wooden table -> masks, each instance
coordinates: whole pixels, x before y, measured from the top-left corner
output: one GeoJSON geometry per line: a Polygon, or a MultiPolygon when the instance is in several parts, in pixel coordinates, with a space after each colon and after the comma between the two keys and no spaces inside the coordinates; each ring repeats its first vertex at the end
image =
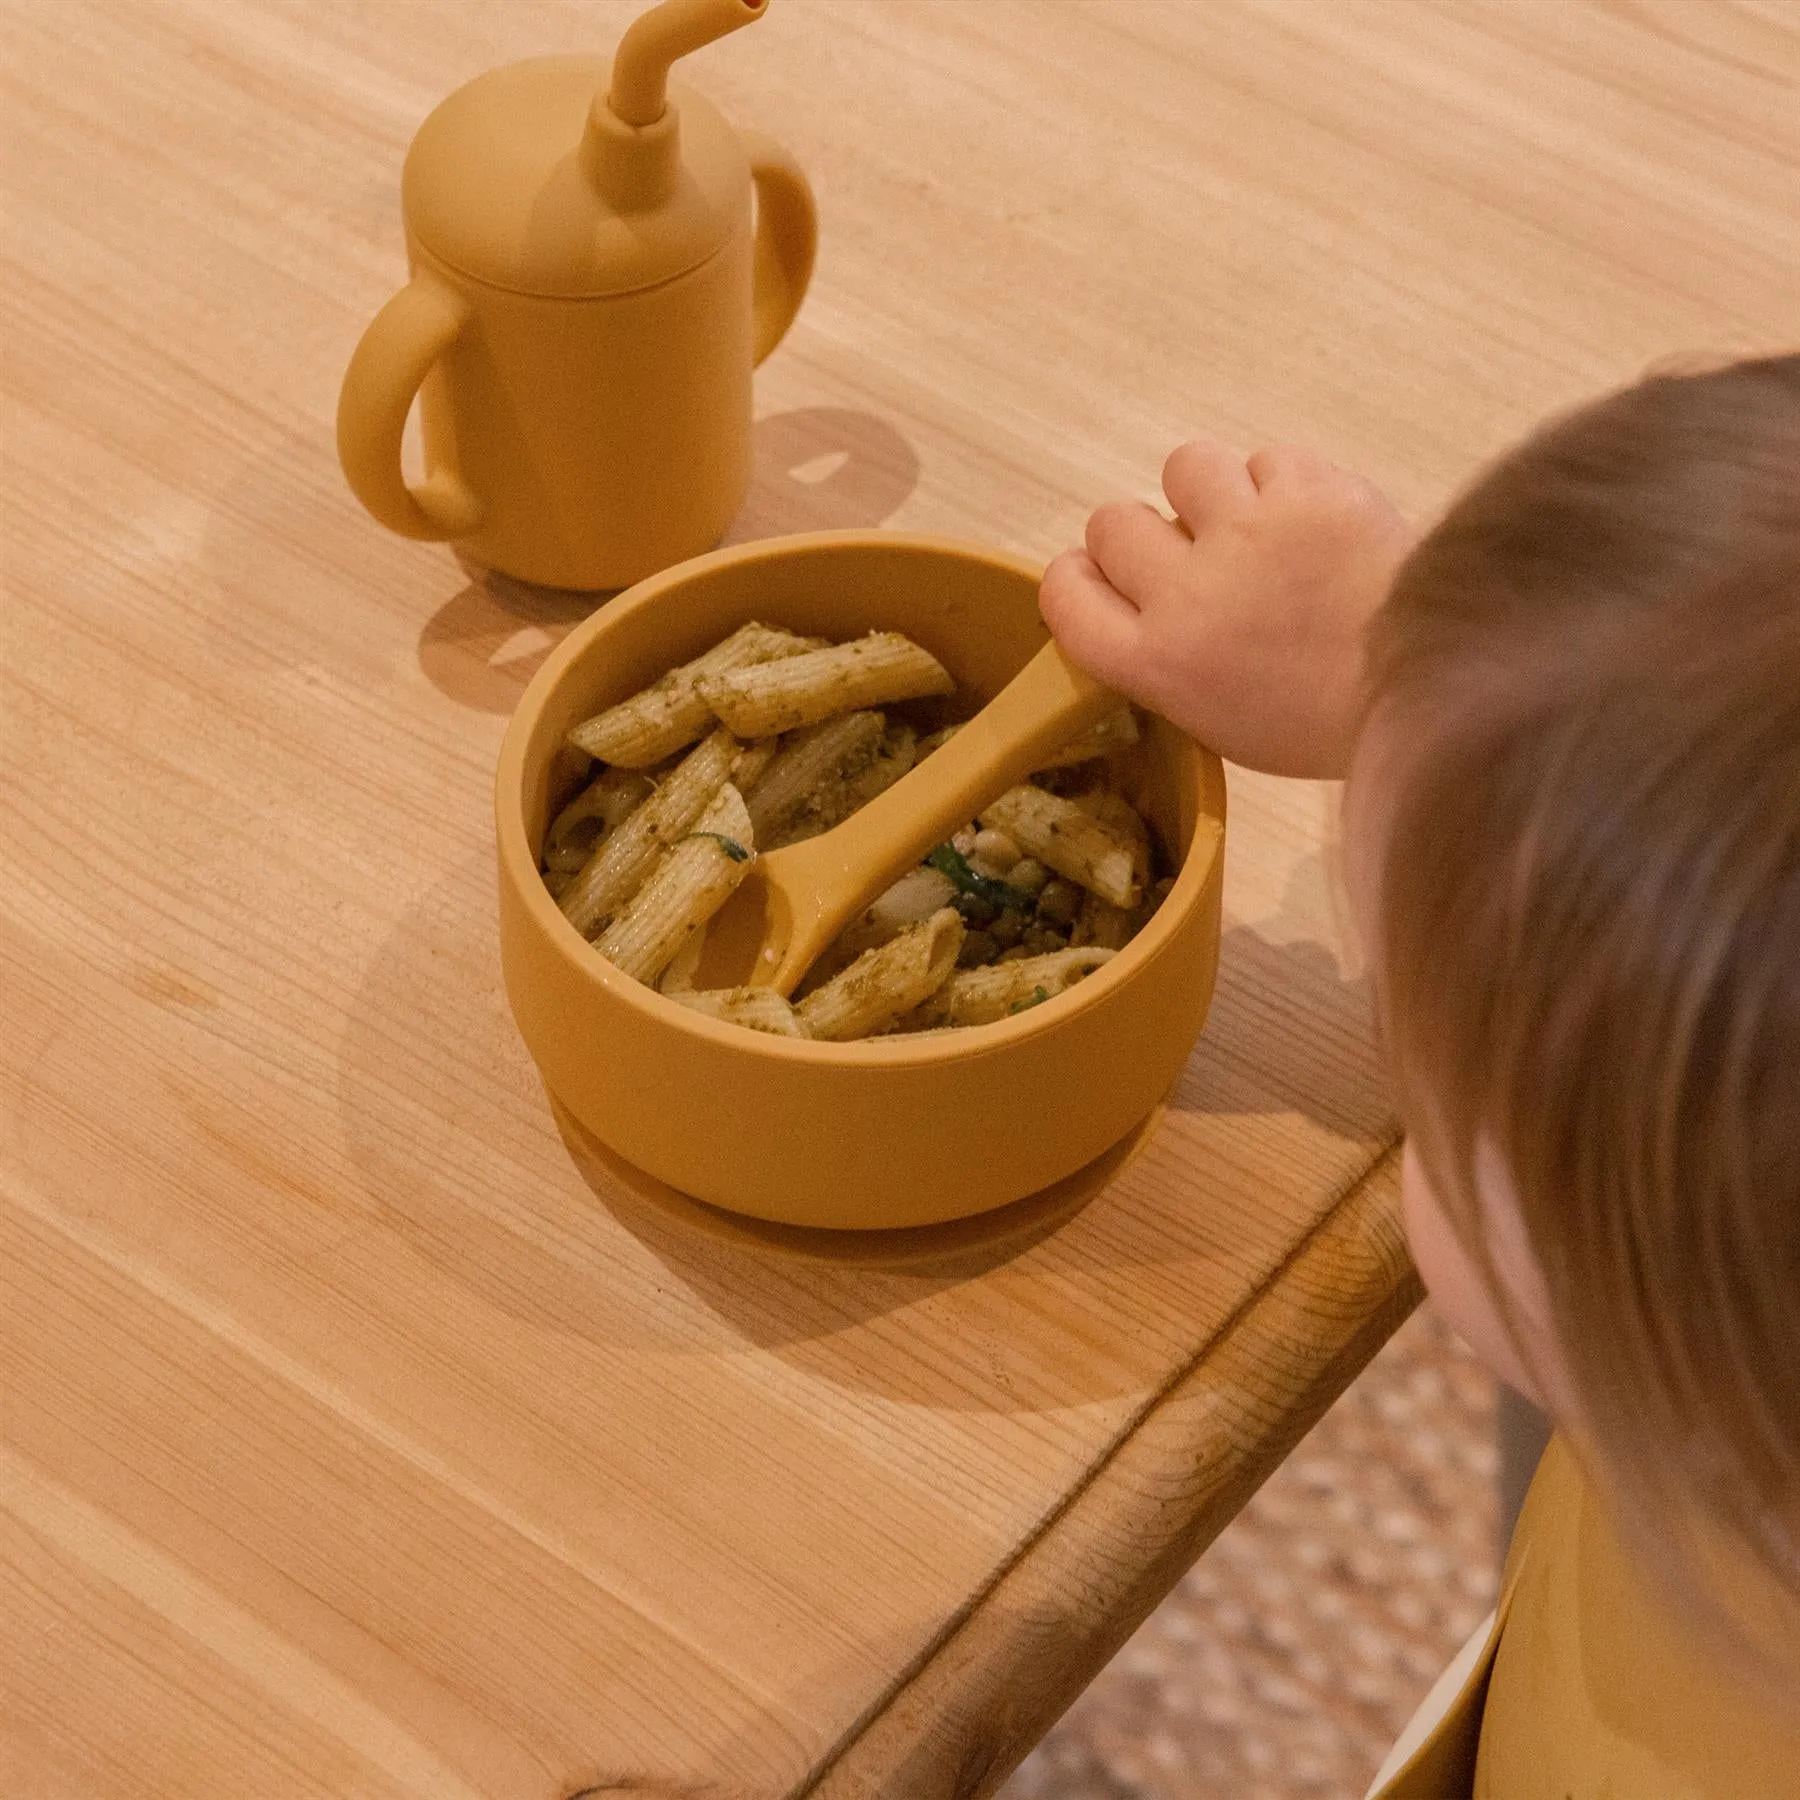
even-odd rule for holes
{"type": "MultiPolygon", "coordinates": [[[[406,139],[439,95],[495,61],[611,42],[633,8],[619,0],[371,7],[333,0],[6,0],[5,12],[3,808],[0,812],[0,1379],[0,1789],[17,1796],[557,1800],[573,1795],[962,1797],[989,1791],[1348,1380],[1415,1298],[1394,1215],[1394,1139],[1331,889],[1328,791],[1235,778],[1226,939],[1213,1020],[1150,1148],[1085,1208],[835,1256],[635,1198],[566,1151],[506,1012],[495,955],[488,781],[507,709],[574,611],[384,535],[349,500],[331,449],[336,381],[363,322],[401,275],[395,184],[406,139]]],[[[758,485],[735,534],[888,521],[1051,554],[1105,497],[1152,490],[1163,454],[1186,434],[1310,439],[1424,511],[1531,420],[1668,354],[1793,341],[1800,47],[1785,5],[1106,0],[783,0],[766,23],[697,59],[692,74],[736,119],[780,132],[817,177],[827,235],[810,305],[759,383],[758,485]]]]}

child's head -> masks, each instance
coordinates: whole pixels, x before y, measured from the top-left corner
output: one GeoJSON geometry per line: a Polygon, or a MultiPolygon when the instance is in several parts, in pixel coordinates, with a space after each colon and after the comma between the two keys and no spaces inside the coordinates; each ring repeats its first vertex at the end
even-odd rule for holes
{"type": "Polygon", "coordinates": [[[1371,633],[1372,701],[1350,782],[1350,853],[1368,916],[1383,1029],[1415,1160],[1408,1202],[1422,1268],[1498,1364],[1516,1350],[1524,1378],[1589,1448],[1639,1528],[1720,1530],[1800,1600],[1800,355],[1690,376],[1654,378],[1543,430],[1477,482],[1411,555],[1371,633]]]}

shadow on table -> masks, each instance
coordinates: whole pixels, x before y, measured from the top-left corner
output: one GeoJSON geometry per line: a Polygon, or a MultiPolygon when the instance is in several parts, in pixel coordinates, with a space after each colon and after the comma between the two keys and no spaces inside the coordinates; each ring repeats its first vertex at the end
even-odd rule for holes
{"type": "MultiPolygon", "coordinates": [[[[745,504],[723,542],[736,544],[788,532],[875,526],[885,521],[915,489],[920,467],[916,451],[894,427],[876,416],[847,409],[815,407],[771,415],[754,427],[754,476],[745,504]]],[[[611,593],[539,587],[474,565],[457,557],[468,582],[427,620],[419,638],[418,657],[423,674],[449,698],[473,710],[510,714],[532,675],[568,631],[612,597],[611,593]]]]}
{"type": "Polygon", "coordinates": [[[1170,1102],[1175,1110],[1208,1114],[1293,1113],[1342,1138],[1375,1141],[1392,1134],[1393,1119],[1373,1030],[1366,980],[1344,976],[1334,951],[1315,939],[1272,941],[1251,927],[1235,926],[1222,939],[1218,981],[1206,1028],[1170,1102]]]}
{"type": "Polygon", "coordinates": [[[886,522],[914,492],[920,476],[920,458],[910,442],[892,425],[875,415],[845,408],[811,406],[760,419],[754,429],[755,474],[747,501],[723,540],[728,545],[791,532],[872,527],[886,522]]]}
{"type": "MultiPolygon", "coordinates": [[[[487,847],[413,901],[367,968],[339,1048],[338,1095],[346,1142],[376,1220],[483,1302],[523,1322],[595,1344],[624,1344],[672,1355],[768,1350],[819,1378],[949,1410],[1038,1411],[1140,1390],[1144,1364],[1069,1357],[1069,1332],[1129,1297],[1121,1272],[1206,1256],[1175,1183],[1142,1183],[1128,1228],[1100,1214],[1090,1230],[1082,1216],[1102,1178],[962,1224],[867,1238],[759,1227],[662,1191],[661,1200],[575,1132],[565,1148],[505,1004],[493,925],[493,852],[487,847]],[[1036,1344],[1017,1335],[1016,1319],[1044,1316],[1036,1344]],[[984,1277],[983,1297],[959,1298],[956,1290],[984,1277]]],[[[1273,946],[1242,926],[1227,933],[1212,1021],[1171,1104],[1222,1115],[1307,1111],[1327,1129],[1352,1135],[1381,1128],[1373,1077],[1339,1076],[1330,1063],[1336,1044],[1355,1045],[1362,1004],[1322,946],[1306,941],[1273,946]],[[1290,1045],[1277,1064],[1259,1067],[1261,1016],[1273,1004],[1292,1015],[1298,989],[1328,982],[1338,990],[1321,1028],[1310,1004],[1302,1028],[1322,1035],[1316,1063],[1290,1045]]]]}
{"type": "MultiPolygon", "coordinates": [[[[1033,1346],[990,1328],[956,1302],[956,1291],[1049,1247],[1084,1195],[934,1232],[862,1240],[758,1228],[672,1195],[661,1205],[608,1172],[603,1154],[566,1146],[504,1000],[493,923],[494,857],[485,848],[414,898],[366,967],[337,1048],[338,1111],[366,1228],[390,1233],[484,1307],[533,1329],[597,1347],[621,1346],[665,1356],[732,1356],[760,1347],[820,1380],[946,1410],[1032,1411],[1135,1391],[1139,1375],[1105,1364],[1070,1369],[1045,1346],[1066,1341],[1054,1325],[1033,1346]],[[920,1329],[920,1310],[950,1306],[967,1340],[947,1345],[945,1315],[920,1329]]],[[[1072,1284],[1105,1278],[1103,1260],[1070,1272],[1072,1284]]]]}

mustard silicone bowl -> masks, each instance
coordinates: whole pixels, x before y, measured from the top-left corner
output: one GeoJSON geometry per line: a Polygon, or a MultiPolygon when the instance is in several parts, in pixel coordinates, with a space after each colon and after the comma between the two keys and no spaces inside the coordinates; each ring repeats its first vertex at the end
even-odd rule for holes
{"type": "Polygon", "coordinates": [[[829,1043],[766,1036],[700,1016],[611,968],[563,917],[537,871],[545,824],[579,776],[563,741],[571,725],[638,690],[751,619],[842,640],[879,627],[913,635],[957,677],[959,707],[972,712],[999,690],[1046,640],[1036,603],[1041,570],[1018,558],[949,540],[836,531],[769,540],[696,558],[638,584],[572,631],[531,681],[504,739],[495,786],[503,976],[516,1021],[551,1095],[578,1124],[625,1161],[690,1197],[772,1222],[838,1229],[900,1229],[974,1215],[1035,1193],[1079,1171],[1137,1127],[1172,1088],[1205,1019],[1218,955],[1225,791],[1219,760],[1159,720],[1145,736],[1136,800],[1179,871],[1171,893],[1147,925],[1117,956],[1064,994],[998,1023],[927,1036],[829,1043]]]}

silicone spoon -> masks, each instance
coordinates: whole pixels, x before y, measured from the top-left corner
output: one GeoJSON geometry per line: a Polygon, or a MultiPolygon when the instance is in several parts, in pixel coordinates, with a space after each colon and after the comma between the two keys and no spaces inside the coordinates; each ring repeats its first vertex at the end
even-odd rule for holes
{"type": "Polygon", "coordinates": [[[790,996],[806,971],[852,917],[999,794],[1021,781],[1070,739],[1093,726],[1121,702],[1071,663],[1053,642],[1041,649],[1012,681],[950,740],[875,800],[821,836],[756,857],[744,881],[710,925],[698,975],[702,986],[759,985],[790,996]]]}

